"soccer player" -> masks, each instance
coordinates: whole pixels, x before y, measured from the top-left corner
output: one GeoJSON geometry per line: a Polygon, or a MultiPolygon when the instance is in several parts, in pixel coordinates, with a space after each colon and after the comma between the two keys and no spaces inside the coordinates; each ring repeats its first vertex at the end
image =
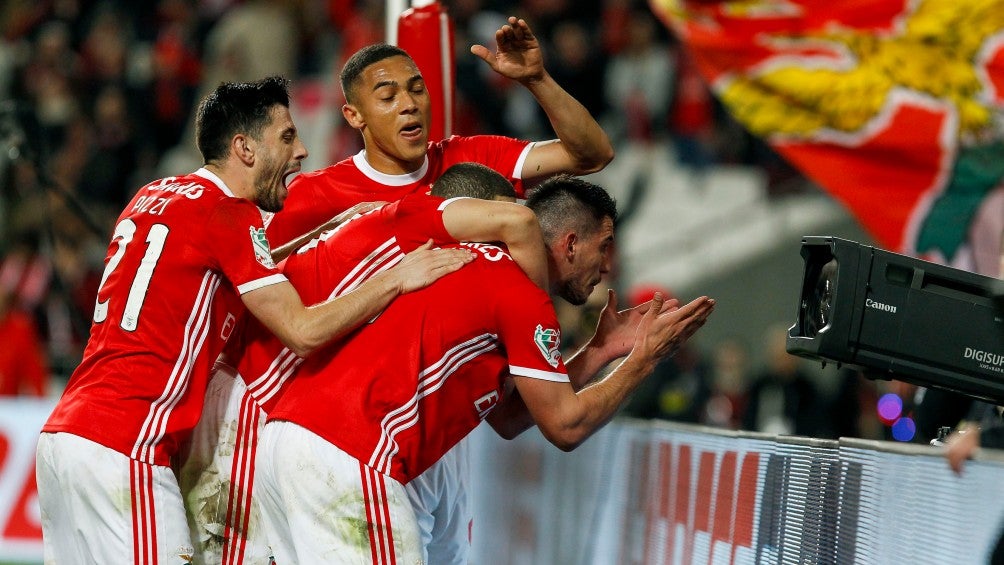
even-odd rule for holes
{"type": "MultiPolygon", "coordinates": [[[[512,376],[516,390],[545,437],[563,450],[573,449],[609,419],[660,358],[671,354],[703,324],[715,303],[704,296],[680,308],[666,308],[660,295],[654,299],[638,325],[630,353],[611,374],[576,393],[559,352],[560,332],[549,296],[525,277],[502,247],[477,244],[478,257],[471,265],[419,291],[397,299],[378,318],[326,353],[306,360],[276,403],[263,430],[256,460],[256,492],[277,561],[360,563],[422,562],[422,551],[416,519],[404,485],[425,471],[490,413],[501,400],[506,377],[512,376]]],[[[608,269],[616,210],[610,197],[599,187],[567,176],[544,182],[527,201],[540,220],[548,250],[550,287],[574,303],[585,299],[608,269]]]]}
{"type": "Polygon", "coordinates": [[[287,195],[286,179],[298,170],[307,153],[289,113],[288,82],[276,76],[253,83],[223,83],[201,102],[197,114],[197,142],[206,165],[190,175],[160,179],[141,188],[117,220],[98,293],[90,336],[83,359],[40,435],[37,453],[37,478],[46,563],[172,563],[191,554],[191,543],[178,485],[170,465],[178,446],[198,420],[210,368],[246,308],[298,355],[305,355],[376,315],[397,295],[420,287],[472,260],[468,252],[423,249],[346,296],[308,308],[273,263],[262,222],[262,211],[278,211],[287,195]]]}
{"type": "MultiPolygon", "coordinates": [[[[440,141],[429,143],[430,100],[422,76],[411,57],[404,50],[388,45],[372,45],[358,51],[347,62],[339,77],[347,101],[342,109],[345,120],[362,135],[364,149],[360,153],[319,171],[300,174],[290,183],[290,196],[283,211],[266,222],[269,239],[282,256],[338,222],[327,219],[366,201],[393,201],[415,191],[424,191],[446,169],[456,162],[475,161],[491,167],[513,182],[518,197],[525,196],[524,182],[545,178],[558,173],[585,174],[599,171],[611,161],[615,153],[607,135],[583,106],[559,86],[546,71],[539,42],[525,21],[512,16],[495,34],[497,49],[494,53],[482,45],[471,46],[471,52],[486,62],[494,71],[523,85],[536,98],[556,133],[557,139],[534,142],[497,136],[456,136],[440,141]]],[[[423,521],[423,534],[430,547],[444,547],[444,551],[430,555],[430,559],[442,564],[466,562],[464,552],[470,541],[467,535],[441,537],[441,523],[453,520],[454,516],[437,516],[435,526],[423,521]]],[[[456,530],[469,531],[471,513],[461,498],[451,513],[459,515],[464,527],[456,530]]],[[[464,455],[458,452],[443,462],[457,461],[458,472],[450,472],[461,480],[464,455]]],[[[435,496],[427,496],[422,505],[431,505],[435,496]]],[[[462,486],[443,489],[463,493],[462,486]]],[[[610,310],[611,318],[617,314],[615,307],[610,310]]],[[[445,513],[445,505],[436,504],[445,513]]]]}
{"type": "Polygon", "coordinates": [[[532,93],[550,120],[558,139],[533,143],[499,136],[457,136],[429,143],[430,99],[421,74],[408,53],[396,47],[382,44],[367,46],[349,58],[339,77],[346,100],[341,112],[348,123],[362,134],[364,150],[332,166],[313,172],[300,174],[290,183],[290,196],[283,210],[267,223],[269,240],[278,248],[293,242],[303,243],[320,231],[310,231],[351,206],[368,201],[394,201],[414,191],[424,191],[449,165],[466,161],[479,162],[501,173],[514,183],[518,197],[524,197],[523,180],[545,178],[559,173],[584,174],[600,171],[615,155],[609,139],[593,117],[546,72],[539,43],[524,20],[512,17],[496,32],[497,52],[476,44],[470,50],[501,75],[519,82],[532,93]]]}
{"type": "MultiPolygon", "coordinates": [[[[438,245],[462,241],[503,241],[515,260],[539,287],[546,287],[547,266],[542,233],[533,211],[516,203],[511,183],[492,169],[471,162],[451,166],[434,184],[433,193],[472,196],[479,198],[443,198],[417,193],[354,217],[302,247],[278,266],[306,301],[320,301],[343,294],[401,259],[404,254],[431,239],[438,245]],[[510,203],[486,201],[508,198],[510,203]]],[[[194,562],[224,564],[268,561],[268,545],[258,523],[252,492],[254,472],[253,459],[257,435],[268,409],[280,395],[283,382],[290,378],[302,360],[258,322],[250,320],[239,336],[243,342],[230,353],[230,364],[219,363],[207,392],[205,414],[193,433],[191,444],[183,451],[179,480],[193,530],[194,562]]]]}

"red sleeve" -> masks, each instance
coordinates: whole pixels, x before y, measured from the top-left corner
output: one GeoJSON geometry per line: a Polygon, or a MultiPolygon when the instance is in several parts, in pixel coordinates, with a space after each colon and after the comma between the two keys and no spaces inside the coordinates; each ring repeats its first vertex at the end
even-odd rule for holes
{"type": "Polygon", "coordinates": [[[549,296],[526,277],[515,263],[509,262],[509,266],[498,273],[491,285],[502,293],[497,312],[500,340],[505,345],[511,373],[515,375],[567,383],[569,379],[560,352],[560,328],[554,308],[549,296]]]}
{"type": "Polygon", "coordinates": [[[423,244],[431,238],[436,245],[452,244],[457,242],[446,229],[443,220],[443,210],[446,204],[454,199],[447,200],[434,196],[423,194],[414,194],[405,197],[396,204],[393,223],[398,241],[403,251],[408,252],[423,244]]]}
{"type": "Polygon", "coordinates": [[[207,228],[214,233],[211,247],[208,251],[218,267],[240,294],[286,280],[276,267],[271,258],[271,250],[262,224],[261,211],[247,200],[229,198],[223,200],[213,209],[213,216],[207,228]]]}
{"type": "Polygon", "coordinates": [[[502,136],[484,135],[466,137],[454,136],[441,142],[447,164],[469,161],[480,163],[500,173],[513,183],[518,198],[525,198],[525,188],[522,181],[522,166],[532,142],[502,136]]]}

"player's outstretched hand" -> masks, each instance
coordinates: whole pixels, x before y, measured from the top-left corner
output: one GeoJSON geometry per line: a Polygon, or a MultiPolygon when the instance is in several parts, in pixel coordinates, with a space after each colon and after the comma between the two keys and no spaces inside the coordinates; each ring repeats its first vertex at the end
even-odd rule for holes
{"type": "Polygon", "coordinates": [[[530,29],[525,20],[514,17],[508,17],[508,23],[502,26],[495,34],[497,49],[494,54],[485,46],[478,44],[471,46],[470,52],[485,61],[494,71],[510,79],[525,83],[541,79],[544,75],[543,57],[539,42],[530,29]]]}
{"type": "MultiPolygon", "coordinates": [[[[611,359],[621,357],[628,354],[633,347],[637,330],[645,313],[649,311],[652,301],[646,302],[634,307],[618,311],[617,295],[613,289],[608,289],[608,296],[607,301],[600,314],[594,334],[589,343],[593,347],[598,347],[608,354],[611,359]]],[[[679,302],[676,298],[663,302],[662,311],[668,311],[679,307],[679,302]]]]}
{"type": "Polygon", "coordinates": [[[707,296],[702,296],[681,307],[676,308],[672,305],[673,301],[666,301],[661,293],[656,293],[647,311],[639,323],[632,352],[647,356],[654,360],[673,355],[696,331],[702,327],[714,309],[715,301],[707,296]]]}
{"type": "Polygon", "coordinates": [[[423,288],[431,284],[436,280],[459,269],[474,259],[474,255],[469,250],[456,248],[442,249],[434,249],[432,239],[410,253],[397,265],[387,272],[394,277],[402,294],[423,288]]]}

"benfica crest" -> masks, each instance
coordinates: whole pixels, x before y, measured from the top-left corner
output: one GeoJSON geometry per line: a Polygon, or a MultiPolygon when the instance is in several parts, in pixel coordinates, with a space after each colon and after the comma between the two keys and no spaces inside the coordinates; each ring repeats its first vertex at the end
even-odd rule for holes
{"type": "Polygon", "coordinates": [[[252,244],[257,261],[268,269],[275,269],[275,264],[272,258],[269,244],[267,240],[264,228],[257,228],[253,227],[249,227],[252,244]]]}
{"type": "Polygon", "coordinates": [[[557,368],[560,360],[560,354],[559,350],[560,344],[560,330],[554,329],[544,329],[539,323],[534,333],[534,341],[544,357],[551,366],[557,368]]]}

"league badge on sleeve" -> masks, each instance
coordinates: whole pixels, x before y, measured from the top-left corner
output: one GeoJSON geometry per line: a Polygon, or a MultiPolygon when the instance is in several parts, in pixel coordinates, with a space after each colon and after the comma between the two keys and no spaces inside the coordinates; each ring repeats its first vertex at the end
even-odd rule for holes
{"type": "Polygon", "coordinates": [[[266,237],[266,233],[264,228],[257,228],[253,227],[249,227],[252,244],[257,261],[266,268],[272,269],[276,268],[275,264],[272,258],[269,244],[266,237]]]}
{"type": "Polygon", "coordinates": [[[544,357],[552,367],[557,368],[560,360],[560,330],[556,329],[544,329],[542,325],[538,324],[534,333],[534,341],[544,357]]]}

